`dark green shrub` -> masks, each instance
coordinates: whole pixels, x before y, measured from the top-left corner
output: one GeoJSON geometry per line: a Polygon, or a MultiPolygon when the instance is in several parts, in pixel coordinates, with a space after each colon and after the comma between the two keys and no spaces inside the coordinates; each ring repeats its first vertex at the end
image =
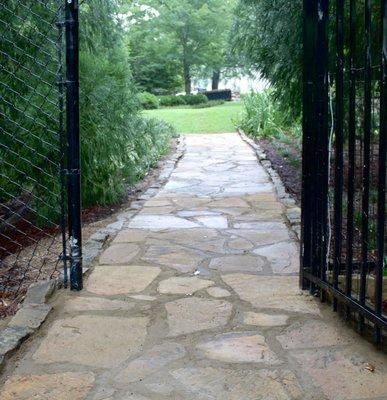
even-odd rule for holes
{"type": "Polygon", "coordinates": [[[166,96],[161,96],[159,99],[161,107],[162,106],[167,107],[176,106],[187,105],[186,101],[185,100],[185,96],[179,96],[170,95],[166,96]]]}
{"type": "Polygon", "coordinates": [[[159,101],[157,97],[153,94],[148,92],[140,92],[142,93],[138,93],[137,97],[143,109],[155,109],[159,108],[159,101]]]}
{"type": "Polygon", "coordinates": [[[221,105],[222,105],[226,102],[223,100],[212,100],[214,101],[209,101],[206,103],[197,104],[192,106],[191,108],[197,109],[206,108],[215,107],[221,105]]]}
{"type": "Polygon", "coordinates": [[[187,105],[193,105],[204,104],[208,103],[208,98],[203,94],[200,93],[196,95],[189,95],[183,96],[185,101],[187,105]]]}

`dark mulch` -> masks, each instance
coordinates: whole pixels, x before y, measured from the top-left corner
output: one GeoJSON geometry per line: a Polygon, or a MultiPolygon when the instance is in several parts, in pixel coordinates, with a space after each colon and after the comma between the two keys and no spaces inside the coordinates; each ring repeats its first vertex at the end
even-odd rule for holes
{"type": "Polygon", "coordinates": [[[301,152],[295,147],[297,146],[287,145],[275,139],[271,141],[263,139],[259,140],[256,140],[266,154],[274,169],[279,175],[288,193],[290,193],[296,200],[299,204],[301,201],[301,152]]]}

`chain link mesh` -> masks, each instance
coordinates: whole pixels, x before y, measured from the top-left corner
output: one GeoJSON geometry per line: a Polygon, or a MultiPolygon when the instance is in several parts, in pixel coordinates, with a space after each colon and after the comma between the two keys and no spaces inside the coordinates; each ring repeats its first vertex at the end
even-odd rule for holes
{"type": "Polygon", "coordinates": [[[59,275],[65,260],[65,215],[63,162],[65,154],[63,72],[62,60],[63,48],[63,0],[8,0],[0,2],[0,23],[1,27],[0,66],[0,208],[0,318],[13,313],[31,283],[59,275]]]}

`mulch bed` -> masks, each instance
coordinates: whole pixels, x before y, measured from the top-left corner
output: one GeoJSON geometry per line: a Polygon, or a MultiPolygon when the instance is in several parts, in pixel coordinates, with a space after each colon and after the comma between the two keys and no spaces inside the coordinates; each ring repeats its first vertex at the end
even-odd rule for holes
{"type": "Polygon", "coordinates": [[[301,166],[301,154],[297,149],[292,146],[288,146],[287,149],[288,157],[284,157],[279,150],[285,146],[281,143],[274,140],[272,141],[262,139],[256,141],[261,147],[272,164],[273,167],[279,175],[285,187],[286,191],[294,197],[299,205],[301,201],[301,169],[291,164],[293,160],[298,160],[301,166]]]}

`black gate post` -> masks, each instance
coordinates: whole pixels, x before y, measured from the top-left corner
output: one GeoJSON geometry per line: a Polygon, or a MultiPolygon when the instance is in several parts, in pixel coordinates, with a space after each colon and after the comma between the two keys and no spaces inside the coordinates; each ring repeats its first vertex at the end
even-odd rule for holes
{"type": "Polygon", "coordinates": [[[302,237],[301,241],[300,280],[300,285],[303,290],[308,289],[311,284],[304,277],[304,271],[312,267],[312,231],[311,227],[312,219],[311,214],[312,210],[311,205],[311,196],[312,192],[311,187],[311,165],[312,159],[311,155],[314,132],[314,106],[315,76],[314,72],[315,48],[315,31],[317,11],[317,1],[304,0],[303,3],[303,134],[302,151],[303,155],[302,174],[302,216],[301,233],[302,237]]]}
{"type": "Polygon", "coordinates": [[[80,144],[79,89],[79,32],[78,9],[78,0],[66,0],[66,63],[67,79],[66,83],[67,105],[66,115],[67,119],[68,157],[67,163],[68,185],[68,206],[70,245],[70,260],[71,264],[70,275],[70,285],[72,290],[83,290],[82,259],[82,234],[81,211],[81,187],[80,164],[80,144]]]}

